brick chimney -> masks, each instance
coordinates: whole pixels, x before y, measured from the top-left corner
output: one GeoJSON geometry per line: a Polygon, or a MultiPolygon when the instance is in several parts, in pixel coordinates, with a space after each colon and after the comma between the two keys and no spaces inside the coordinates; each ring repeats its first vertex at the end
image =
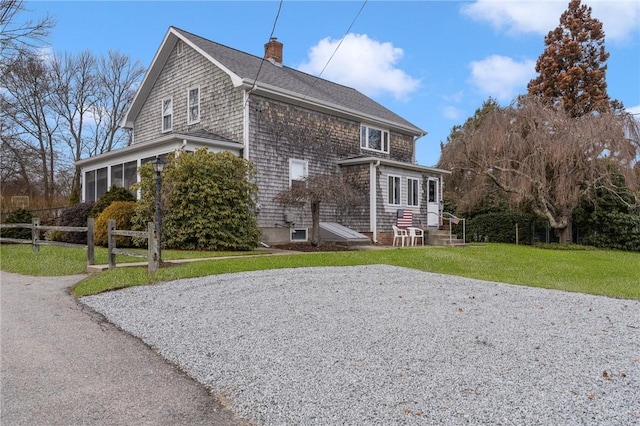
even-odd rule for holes
{"type": "Polygon", "coordinates": [[[283,44],[277,41],[277,38],[273,37],[264,45],[265,51],[265,56],[264,54],[265,59],[270,60],[276,64],[282,65],[283,59],[283,44]]]}

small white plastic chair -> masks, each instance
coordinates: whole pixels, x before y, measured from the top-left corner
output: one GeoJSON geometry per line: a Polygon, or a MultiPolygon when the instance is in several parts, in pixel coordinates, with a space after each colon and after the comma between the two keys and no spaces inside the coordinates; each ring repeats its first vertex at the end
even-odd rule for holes
{"type": "Polygon", "coordinates": [[[398,240],[401,240],[401,243],[404,248],[405,245],[405,239],[409,237],[409,236],[406,229],[401,229],[396,226],[397,225],[392,225],[393,231],[394,231],[393,246],[396,246],[398,240]]]}
{"type": "Polygon", "coordinates": [[[410,227],[409,229],[408,227],[410,243],[411,246],[415,246],[416,242],[417,239],[421,240],[421,244],[424,246],[424,230],[419,228],[414,227],[410,227]]]}

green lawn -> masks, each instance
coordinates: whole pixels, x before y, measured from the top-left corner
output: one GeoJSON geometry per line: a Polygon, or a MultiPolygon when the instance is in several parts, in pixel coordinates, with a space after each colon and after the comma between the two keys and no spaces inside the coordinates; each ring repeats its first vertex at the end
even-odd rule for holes
{"type": "MultiPolygon", "coordinates": [[[[39,252],[33,253],[31,244],[1,244],[0,249],[0,270],[26,275],[41,276],[56,276],[82,274],[86,272],[87,264],[87,254],[86,249],[77,248],[70,248],[42,245],[39,252]]],[[[162,258],[165,260],[194,259],[214,257],[266,254],[262,251],[238,252],[181,251],[176,250],[162,250],[162,258]]],[[[108,264],[108,249],[101,247],[95,247],[95,264],[104,265],[108,264]]],[[[116,260],[117,264],[125,263],[146,262],[145,258],[117,255],[116,260]]],[[[127,249],[142,254],[146,254],[146,249],[127,249]]]]}
{"type": "MultiPolygon", "coordinates": [[[[231,259],[204,260],[161,269],[153,276],[148,274],[146,268],[120,268],[90,276],[78,284],[73,292],[78,296],[93,294],[107,290],[171,280],[240,271],[312,266],[340,266],[374,264],[386,264],[433,272],[502,282],[631,299],[640,299],[640,253],[600,250],[559,250],[501,244],[462,248],[413,248],[263,256],[243,256],[231,259]]],[[[40,253],[32,253],[30,246],[2,245],[0,249],[0,266],[3,270],[32,275],[52,275],[83,273],[85,266],[85,252],[81,250],[43,246],[40,253]]],[[[213,257],[213,253],[201,252],[181,252],[163,251],[164,260],[176,259],[178,255],[192,257],[198,254],[202,257],[213,257]]],[[[97,263],[106,263],[106,252],[97,254],[97,263]]],[[[123,261],[119,255],[118,262],[123,261]]]]}

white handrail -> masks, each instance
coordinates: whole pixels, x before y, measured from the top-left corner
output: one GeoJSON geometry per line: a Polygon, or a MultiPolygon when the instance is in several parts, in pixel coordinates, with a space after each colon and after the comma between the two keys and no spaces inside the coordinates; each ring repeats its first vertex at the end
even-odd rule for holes
{"type": "Polygon", "coordinates": [[[463,233],[463,240],[466,244],[466,220],[463,218],[459,218],[456,216],[448,212],[443,212],[441,216],[442,220],[448,220],[449,222],[449,241],[451,244],[452,238],[452,221],[456,221],[453,223],[456,224],[462,221],[463,233]],[[445,214],[449,216],[450,217],[444,217],[445,214]]]}

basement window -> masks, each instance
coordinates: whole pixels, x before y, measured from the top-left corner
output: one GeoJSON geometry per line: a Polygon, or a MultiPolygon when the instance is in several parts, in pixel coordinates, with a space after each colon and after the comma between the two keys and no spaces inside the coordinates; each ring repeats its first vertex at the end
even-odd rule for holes
{"type": "Polygon", "coordinates": [[[307,228],[295,228],[291,230],[291,241],[305,242],[308,240],[307,235],[307,228]]]}

